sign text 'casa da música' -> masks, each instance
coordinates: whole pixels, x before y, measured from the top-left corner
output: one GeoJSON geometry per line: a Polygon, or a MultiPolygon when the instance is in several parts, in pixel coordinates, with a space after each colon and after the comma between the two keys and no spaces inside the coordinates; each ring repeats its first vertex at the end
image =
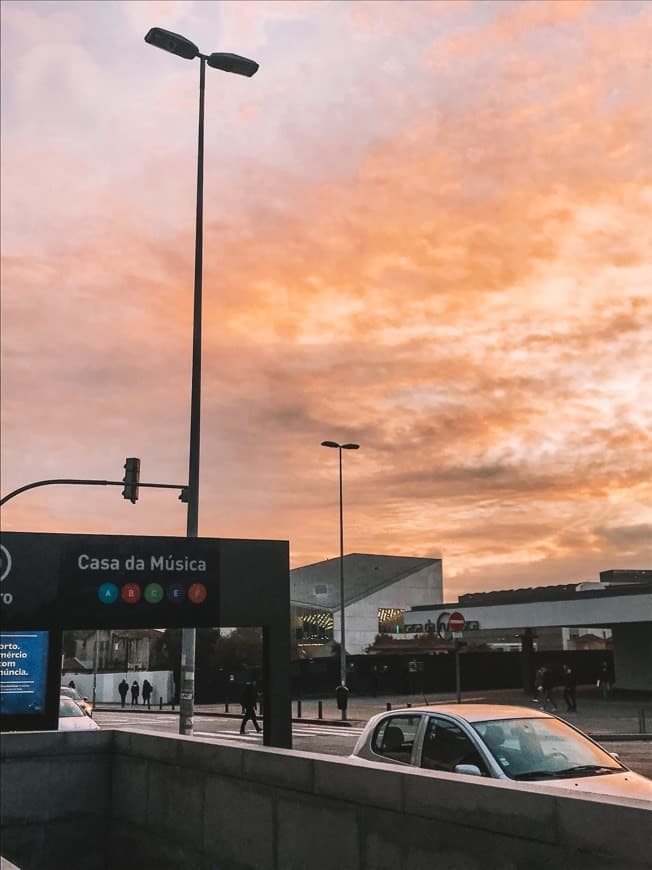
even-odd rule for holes
{"type": "Polygon", "coordinates": [[[78,535],[7,532],[2,535],[3,578],[2,582],[1,613],[2,628],[80,627],[110,628],[185,627],[219,625],[220,561],[221,543],[220,539],[132,536],[78,535]]]}

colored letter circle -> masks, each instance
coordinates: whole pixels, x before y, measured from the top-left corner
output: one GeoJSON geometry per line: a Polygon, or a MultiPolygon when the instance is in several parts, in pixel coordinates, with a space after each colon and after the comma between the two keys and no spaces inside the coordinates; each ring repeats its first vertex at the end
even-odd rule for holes
{"type": "Polygon", "coordinates": [[[104,582],[98,589],[98,598],[102,603],[111,604],[117,600],[119,592],[117,585],[109,582],[104,582]]]}
{"type": "Polygon", "coordinates": [[[147,602],[151,604],[159,603],[164,597],[164,591],[162,585],[154,582],[146,585],[144,591],[144,597],[147,602]]]}
{"type": "Polygon", "coordinates": [[[137,603],[141,597],[141,589],[139,585],[135,583],[128,583],[123,586],[121,590],[121,597],[126,603],[133,604],[137,603]]]}
{"type": "Polygon", "coordinates": [[[174,603],[181,603],[185,596],[185,590],[182,584],[173,584],[167,587],[167,596],[170,601],[174,603]]]}
{"type": "Polygon", "coordinates": [[[204,584],[200,583],[194,583],[189,587],[188,594],[189,601],[194,604],[200,604],[207,598],[207,590],[204,584]]]}

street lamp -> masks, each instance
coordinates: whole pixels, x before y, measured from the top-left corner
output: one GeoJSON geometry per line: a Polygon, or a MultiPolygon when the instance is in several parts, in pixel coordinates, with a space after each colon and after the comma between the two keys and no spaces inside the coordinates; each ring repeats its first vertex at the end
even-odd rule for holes
{"type": "MultiPolygon", "coordinates": [[[[201,396],[201,326],[202,304],[203,229],[203,182],[205,64],[213,68],[249,77],[253,76],[260,66],[256,62],[235,54],[218,52],[207,55],[201,53],[196,45],[181,35],[159,28],[151,28],[144,38],[147,43],[186,59],[200,58],[196,217],[193,322],[189,464],[187,499],[187,537],[198,537],[199,477],[201,396]]],[[[179,733],[189,735],[193,733],[195,652],[195,629],[182,629],[180,713],[179,733]]]]}
{"type": "Polygon", "coordinates": [[[341,684],[346,687],[346,659],[345,636],[345,606],[344,583],[344,553],[343,530],[343,496],[342,473],[342,450],[355,450],[359,449],[360,445],[355,443],[348,443],[342,444],[332,441],[322,441],[321,446],[338,449],[339,453],[339,508],[340,530],[340,593],[341,615],[341,634],[340,667],[341,684]]]}

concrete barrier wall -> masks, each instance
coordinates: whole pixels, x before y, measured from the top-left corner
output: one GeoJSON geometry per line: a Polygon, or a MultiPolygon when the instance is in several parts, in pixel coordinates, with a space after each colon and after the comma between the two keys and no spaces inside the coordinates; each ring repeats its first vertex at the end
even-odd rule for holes
{"type": "MultiPolygon", "coordinates": [[[[582,870],[649,870],[652,835],[652,803],[585,797],[558,789],[541,792],[530,784],[514,784],[405,770],[389,766],[368,767],[342,758],[276,749],[209,743],[193,738],[121,732],[93,734],[4,735],[2,764],[3,854],[27,870],[43,865],[33,863],[18,833],[33,827],[53,833],[57,822],[88,830],[98,851],[110,856],[107,867],[124,867],[125,855],[135,865],[158,870],[216,868],[228,870],[381,870],[409,865],[410,870],[432,870],[434,865],[453,870],[535,870],[552,867],[582,870]]],[[[94,845],[89,840],[83,853],[89,857],[94,845]]],[[[103,866],[90,861],[84,867],[103,866]]]]}

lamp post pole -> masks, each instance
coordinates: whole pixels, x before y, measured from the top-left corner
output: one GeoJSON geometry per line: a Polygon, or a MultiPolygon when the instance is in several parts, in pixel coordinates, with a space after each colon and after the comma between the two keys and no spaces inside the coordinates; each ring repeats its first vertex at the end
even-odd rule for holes
{"type": "MultiPolygon", "coordinates": [[[[194,286],[191,395],[187,524],[186,536],[190,538],[198,537],[201,395],[202,307],[203,244],[204,107],[206,64],[217,69],[250,77],[258,70],[256,62],[235,54],[223,53],[202,54],[196,45],[181,35],[159,28],[152,28],[145,37],[145,42],[189,60],[199,57],[200,61],[196,213],[194,286]]],[[[196,628],[182,628],[180,683],[180,705],[179,734],[193,735],[196,628]]]]}
{"type": "Polygon", "coordinates": [[[346,686],[347,677],[346,672],[346,649],[345,608],[344,559],[343,502],[343,478],[342,449],[358,450],[361,445],[353,443],[340,444],[332,441],[323,441],[322,446],[338,449],[339,455],[339,521],[340,543],[340,556],[339,560],[340,574],[341,637],[340,654],[340,680],[342,686],[346,686]]]}
{"type": "MultiPolygon", "coordinates": [[[[202,55],[200,63],[196,211],[193,322],[190,427],[187,523],[186,536],[195,539],[198,535],[201,397],[202,308],[203,248],[203,192],[205,59],[202,55]]],[[[196,628],[182,628],[179,716],[179,734],[193,735],[196,628]]]]}

